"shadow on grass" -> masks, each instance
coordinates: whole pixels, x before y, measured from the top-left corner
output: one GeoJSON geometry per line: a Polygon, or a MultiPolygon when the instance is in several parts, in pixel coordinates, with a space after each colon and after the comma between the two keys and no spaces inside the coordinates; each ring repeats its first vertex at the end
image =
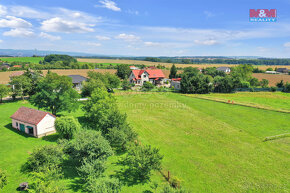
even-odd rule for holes
{"type": "Polygon", "coordinates": [[[59,136],[56,132],[56,134],[54,134],[42,137],[42,141],[43,140],[51,142],[57,142],[58,138],[59,140],[59,136]]]}
{"type": "Polygon", "coordinates": [[[125,184],[127,186],[133,186],[139,184],[144,184],[151,180],[150,179],[150,178],[141,179],[139,174],[136,172],[126,168],[125,169],[126,165],[121,161],[119,161],[115,163],[115,165],[119,165],[124,167],[120,170],[119,171],[115,171],[115,174],[110,176],[113,177],[118,178],[122,184],[125,184]]]}
{"type": "Polygon", "coordinates": [[[8,123],[10,124],[5,125],[4,127],[19,135],[20,135],[26,138],[35,138],[35,137],[25,133],[25,132],[20,131],[12,127],[12,124],[8,123]]]}
{"type": "Polygon", "coordinates": [[[70,159],[67,159],[66,161],[65,159],[62,165],[62,169],[64,174],[64,179],[70,179],[71,181],[70,185],[69,183],[69,188],[73,190],[75,192],[79,192],[77,191],[82,190],[83,186],[83,180],[80,178],[79,177],[78,173],[76,169],[77,166],[75,161],[70,159]]]}

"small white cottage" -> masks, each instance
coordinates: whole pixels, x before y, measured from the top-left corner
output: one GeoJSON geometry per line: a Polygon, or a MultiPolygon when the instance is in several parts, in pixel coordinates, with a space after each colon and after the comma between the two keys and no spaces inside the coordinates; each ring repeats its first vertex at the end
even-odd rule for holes
{"type": "Polygon", "coordinates": [[[36,137],[41,137],[57,132],[55,131],[55,127],[54,125],[56,117],[50,113],[34,109],[25,107],[21,107],[10,117],[12,120],[12,127],[16,129],[36,137]]]}

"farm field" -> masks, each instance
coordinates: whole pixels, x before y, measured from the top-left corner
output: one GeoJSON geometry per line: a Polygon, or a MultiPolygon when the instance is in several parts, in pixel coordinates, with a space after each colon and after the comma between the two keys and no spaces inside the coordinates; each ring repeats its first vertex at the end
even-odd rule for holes
{"type": "Polygon", "coordinates": [[[290,94],[281,92],[240,92],[236,93],[226,93],[222,94],[218,93],[214,93],[199,95],[187,95],[190,96],[203,97],[215,100],[216,99],[221,99],[227,102],[228,100],[241,103],[242,104],[256,105],[262,107],[271,108],[275,110],[286,110],[290,111],[290,94]]]}
{"type": "Polygon", "coordinates": [[[24,62],[37,63],[38,65],[39,61],[40,61],[44,59],[44,57],[2,57],[1,56],[0,61],[11,62],[24,62]]]}
{"type": "MultiPolygon", "coordinates": [[[[87,72],[90,71],[100,72],[104,73],[107,72],[112,73],[116,73],[116,70],[114,69],[71,69],[67,70],[50,70],[60,75],[78,75],[87,76],[87,72]]],[[[253,77],[260,79],[258,80],[267,79],[269,80],[269,86],[274,86],[279,82],[282,80],[284,80],[284,82],[290,82],[290,77],[289,75],[271,74],[265,74],[255,73],[254,72],[253,77]]],[[[0,84],[8,84],[10,80],[9,76],[17,71],[8,71],[6,72],[0,72],[0,84]]],[[[166,78],[168,78],[170,73],[170,70],[161,70],[163,71],[166,78]]],[[[47,72],[47,70],[43,70],[44,74],[48,73],[47,72]]]]}
{"type": "MultiPolygon", "coordinates": [[[[89,63],[98,63],[117,64],[133,64],[131,65],[139,64],[141,65],[142,64],[150,66],[157,66],[158,64],[163,65],[167,68],[170,68],[172,65],[172,63],[163,63],[146,61],[136,60],[129,60],[111,59],[97,59],[81,58],[76,59],[80,62],[89,63]]],[[[217,67],[226,66],[230,67],[237,66],[234,64],[175,64],[177,68],[182,68],[191,66],[192,67],[202,68],[211,67],[217,67]]],[[[262,70],[266,70],[267,68],[271,68],[275,69],[276,67],[279,68],[289,68],[289,66],[285,66],[269,65],[268,66],[264,65],[258,65],[260,66],[255,66],[262,70]]]]}
{"type": "MultiPolygon", "coordinates": [[[[198,99],[175,94],[165,94],[141,95],[123,95],[118,97],[119,104],[122,111],[127,113],[129,121],[138,133],[142,142],[146,144],[151,144],[160,148],[162,154],[165,156],[163,161],[164,171],[170,170],[171,174],[182,180],[184,186],[188,187],[194,192],[287,192],[290,190],[289,161],[289,145],[290,139],[286,138],[265,142],[262,141],[266,137],[290,132],[290,116],[289,114],[215,102],[198,99]]],[[[280,99],[282,103],[288,99],[280,99]]]]}
{"type": "Polygon", "coordinates": [[[253,73],[253,77],[257,78],[260,82],[262,79],[266,79],[269,80],[269,86],[276,86],[276,83],[280,82],[282,80],[285,82],[290,82],[290,75],[278,74],[273,74],[257,73],[253,73]]]}
{"type": "MultiPolygon", "coordinates": [[[[142,144],[151,144],[159,149],[164,156],[162,172],[170,171],[172,175],[182,180],[182,185],[195,192],[286,192],[290,190],[289,161],[289,138],[278,139],[273,141],[263,142],[264,137],[290,132],[290,123],[289,114],[252,108],[226,104],[194,98],[172,93],[157,93],[132,95],[127,93],[126,95],[118,95],[117,100],[121,111],[127,113],[129,122],[138,133],[142,144]]],[[[21,172],[21,167],[25,162],[30,152],[38,146],[48,144],[55,143],[57,135],[53,135],[42,139],[37,139],[20,133],[11,128],[11,121],[9,117],[21,106],[33,107],[26,101],[20,102],[0,104],[0,168],[4,168],[9,174],[9,184],[2,190],[7,193],[14,192],[19,183],[29,180],[29,176],[21,172]]],[[[80,185],[76,183],[79,178],[67,168],[64,182],[68,184],[69,192],[80,192],[80,185]]],[[[152,191],[149,183],[142,184],[126,185],[122,188],[122,193],[152,191]]],[[[107,173],[114,176],[121,167],[116,164],[121,155],[111,157],[107,173]]],[[[280,107],[288,100],[289,94],[284,97],[278,94],[272,97],[281,97],[280,100],[269,100],[269,105],[274,104],[280,107]]],[[[164,178],[157,172],[152,175],[152,180],[164,184],[164,178]]],[[[82,117],[84,112],[80,109],[70,114],[76,117],[82,117]]],[[[266,95],[262,93],[256,93],[261,99],[266,95]]],[[[253,96],[248,92],[250,99],[257,96],[253,96]]]]}

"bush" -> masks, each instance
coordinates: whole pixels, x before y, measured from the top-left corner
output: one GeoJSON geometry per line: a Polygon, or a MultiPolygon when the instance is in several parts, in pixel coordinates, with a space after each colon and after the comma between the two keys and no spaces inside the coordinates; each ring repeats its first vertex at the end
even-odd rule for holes
{"type": "Polygon", "coordinates": [[[282,79],[280,82],[275,85],[279,88],[283,88],[284,84],[284,81],[282,79]]]}
{"type": "Polygon", "coordinates": [[[85,185],[86,189],[88,192],[99,193],[119,193],[121,190],[121,184],[118,179],[114,178],[111,178],[105,177],[104,178],[94,179],[90,179],[85,185]]]}
{"type": "Polygon", "coordinates": [[[282,92],[290,93],[290,83],[287,82],[284,86],[282,92]]]}
{"type": "Polygon", "coordinates": [[[66,151],[70,154],[70,156],[80,164],[82,163],[82,162],[85,158],[89,160],[105,160],[110,156],[114,153],[113,152],[109,143],[101,134],[102,133],[92,130],[83,130],[82,132],[78,133],[78,135],[74,138],[76,139],[71,140],[66,151]]]}
{"type": "Polygon", "coordinates": [[[152,83],[147,81],[148,82],[144,82],[142,88],[146,90],[151,90],[155,87],[152,83]]]}
{"type": "Polygon", "coordinates": [[[246,81],[241,81],[241,88],[250,88],[250,83],[246,81]]]}
{"type": "Polygon", "coordinates": [[[33,182],[29,186],[28,192],[31,193],[64,193],[66,192],[66,188],[62,181],[61,180],[63,177],[63,172],[62,174],[60,168],[56,167],[52,168],[43,168],[43,171],[39,172],[34,172],[30,175],[32,175],[33,182]]]}
{"type": "Polygon", "coordinates": [[[272,92],[276,92],[277,91],[277,87],[272,87],[274,86],[270,87],[270,91],[272,92]]]}
{"type": "Polygon", "coordinates": [[[128,153],[124,160],[123,159],[123,164],[127,165],[128,167],[127,172],[131,173],[133,178],[142,181],[149,179],[151,174],[152,170],[160,170],[161,168],[161,162],[163,158],[163,156],[159,154],[159,149],[155,148],[153,148],[149,145],[146,146],[134,145],[129,148],[128,153]]]}
{"type": "Polygon", "coordinates": [[[105,162],[100,160],[96,160],[88,159],[85,158],[82,162],[82,165],[78,168],[78,172],[79,174],[85,182],[92,178],[99,178],[104,172],[106,168],[105,167],[105,162]]]}
{"type": "Polygon", "coordinates": [[[66,116],[64,117],[60,117],[56,119],[55,124],[55,128],[58,133],[59,133],[61,138],[70,139],[74,138],[77,133],[78,133],[81,128],[81,126],[79,122],[74,117],[70,116],[66,116]]]}
{"type": "Polygon", "coordinates": [[[26,164],[27,169],[31,171],[35,171],[39,172],[43,170],[45,168],[52,168],[60,166],[64,158],[64,154],[62,148],[56,145],[47,145],[38,148],[34,150],[32,154],[30,155],[26,164]]]}
{"type": "Polygon", "coordinates": [[[0,169],[0,189],[2,189],[6,184],[7,186],[7,176],[6,172],[0,169]]]}

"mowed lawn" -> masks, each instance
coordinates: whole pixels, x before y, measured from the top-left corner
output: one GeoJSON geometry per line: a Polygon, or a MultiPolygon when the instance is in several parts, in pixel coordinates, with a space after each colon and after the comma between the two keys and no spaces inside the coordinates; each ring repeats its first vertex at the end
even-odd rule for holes
{"type": "MultiPolygon", "coordinates": [[[[161,94],[143,95],[128,95],[118,96],[119,105],[122,111],[127,113],[129,121],[135,130],[139,133],[140,139],[144,144],[150,144],[160,148],[161,152],[164,156],[163,164],[164,172],[169,170],[172,175],[182,180],[182,184],[194,192],[290,192],[290,159],[289,138],[278,139],[273,141],[263,142],[264,137],[290,132],[290,114],[283,113],[215,102],[180,95],[171,93],[159,93],[161,94]]],[[[285,99],[281,99],[281,104],[285,99]]]]}
{"type": "Polygon", "coordinates": [[[193,95],[191,96],[196,96],[209,97],[213,99],[222,99],[226,101],[231,100],[229,101],[239,102],[245,104],[256,104],[262,107],[267,107],[272,108],[278,110],[282,109],[283,110],[290,110],[290,95],[289,93],[277,92],[240,92],[236,93],[227,93],[223,94],[217,93],[213,93],[202,95],[193,95]]]}

